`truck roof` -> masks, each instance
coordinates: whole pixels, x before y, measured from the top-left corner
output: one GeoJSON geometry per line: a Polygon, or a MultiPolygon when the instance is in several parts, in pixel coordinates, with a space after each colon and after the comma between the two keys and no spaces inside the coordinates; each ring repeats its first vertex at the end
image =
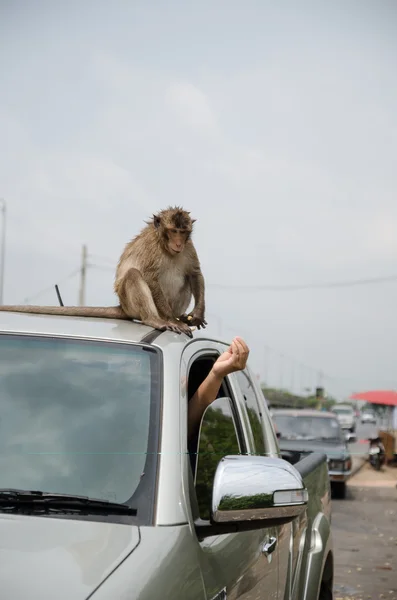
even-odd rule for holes
{"type": "MultiPolygon", "coordinates": [[[[0,312],[0,333],[43,334],[47,335],[97,339],[112,341],[139,343],[153,343],[156,339],[156,345],[163,346],[170,341],[175,342],[175,334],[169,331],[163,332],[138,322],[116,319],[98,318],[26,313],[0,312]]],[[[191,339],[185,334],[178,335],[183,345],[191,339]]]]}

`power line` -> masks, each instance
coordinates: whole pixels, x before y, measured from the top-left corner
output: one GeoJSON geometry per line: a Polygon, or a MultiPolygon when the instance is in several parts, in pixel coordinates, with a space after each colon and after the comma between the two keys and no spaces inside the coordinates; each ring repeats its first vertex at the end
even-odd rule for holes
{"type": "Polygon", "coordinates": [[[112,267],[104,265],[100,265],[93,263],[89,262],[88,264],[87,262],[87,267],[92,268],[98,268],[96,269],[104,270],[115,271],[115,267],[112,267]]]}
{"type": "MultiPolygon", "coordinates": [[[[300,369],[306,369],[313,373],[313,377],[321,372],[323,377],[329,381],[339,382],[340,383],[344,380],[349,381],[345,378],[337,377],[325,373],[317,367],[311,366],[298,361],[295,357],[290,356],[279,350],[270,346],[266,346],[267,350],[274,356],[278,356],[281,360],[280,369],[280,375],[282,379],[279,386],[283,387],[285,371],[285,359],[287,359],[294,364],[300,369]]],[[[23,303],[27,304],[36,298],[50,291],[54,290],[55,283],[50,287],[46,287],[33,296],[25,299],[23,303]]],[[[65,282],[78,274],[81,274],[81,266],[71,272],[64,278],[58,282],[58,285],[65,282]]],[[[227,331],[235,333],[233,329],[228,325],[224,328],[221,317],[213,313],[211,316],[217,320],[219,329],[223,328],[227,331]]],[[[91,263],[87,263],[86,267],[90,267],[108,270],[113,270],[113,268],[91,263]]],[[[248,339],[253,336],[246,331],[242,331],[239,326],[239,331],[248,339]]],[[[259,339],[255,341],[259,343],[259,339]]]]}
{"type": "Polygon", "coordinates": [[[24,304],[28,304],[33,300],[50,291],[53,291],[55,287],[55,283],[58,285],[67,281],[79,273],[80,273],[80,268],[76,269],[70,273],[65,278],[58,282],[55,282],[51,287],[44,288],[33,296],[23,299],[25,300],[21,303],[24,304]]]}
{"type": "MultiPolygon", "coordinates": [[[[384,283],[397,281],[397,274],[388,276],[357,279],[353,280],[337,281],[321,283],[291,284],[275,285],[271,284],[255,285],[240,285],[216,283],[207,283],[206,287],[216,288],[222,290],[231,290],[244,292],[261,291],[294,291],[318,289],[327,289],[349,287],[364,285],[374,285],[384,283]]],[[[116,268],[106,265],[102,265],[95,263],[91,263],[87,266],[104,270],[113,270],[116,268]]],[[[100,258],[111,263],[111,259],[100,258]]]]}
{"type": "MultiPolygon", "coordinates": [[[[371,284],[397,280],[397,275],[393,276],[375,278],[318,284],[295,285],[279,286],[239,286],[216,284],[211,286],[223,289],[252,290],[290,290],[352,286],[356,285],[371,284]]],[[[331,376],[325,373],[321,370],[315,367],[303,364],[294,358],[273,348],[266,346],[271,353],[279,356],[283,362],[286,357],[293,363],[297,365],[299,369],[307,369],[312,372],[317,374],[318,378],[320,375],[329,381],[340,382],[350,380],[345,378],[331,376]]],[[[87,268],[94,268],[104,270],[114,271],[115,267],[111,266],[92,263],[87,260],[91,257],[97,259],[114,263],[112,259],[90,254],[85,250],[83,264],[87,268]]],[[[45,288],[33,296],[24,300],[26,304],[32,300],[54,289],[54,284],[53,286],[45,288]]],[[[82,272],[82,267],[74,270],[66,277],[58,283],[62,283],[72,278],[77,274],[82,272]]],[[[218,329],[222,330],[222,321],[219,316],[212,314],[218,321],[218,329]]],[[[224,328],[231,333],[232,329],[229,325],[224,328]]],[[[242,333],[247,337],[251,337],[251,334],[242,333]]],[[[281,365],[281,371],[283,371],[283,365],[281,365]]]]}
{"type": "Polygon", "coordinates": [[[107,262],[112,264],[113,266],[115,263],[114,259],[112,259],[98,255],[89,253],[88,256],[97,260],[107,262]]]}
{"type": "Polygon", "coordinates": [[[256,285],[252,286],[246,285],[209,284],[207,286],[224,290],[247,291],[292,291],[318,289],[327,289],[341,287],[351,287],[359,285],[368,285],[388,282],[397,281],[397,275],[373,278],[339,281],[324,283],[298,284],[276,285],[256,285]]]}

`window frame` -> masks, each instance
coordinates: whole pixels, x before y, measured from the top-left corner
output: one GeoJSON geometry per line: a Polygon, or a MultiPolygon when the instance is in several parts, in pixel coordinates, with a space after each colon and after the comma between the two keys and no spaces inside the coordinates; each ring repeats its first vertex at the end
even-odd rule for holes
{"type": "MultiPolygon", "coordinates": [[[[235,384],[231,378],[233,374],[227,376],[223,379],[222,386],[227,393],[226,396],[222,394],[220,397],[227,397],[230,399],[239,445],[242,450],[240,454],[250,454],[252,449],[252,444],[250,435],[247,430],[247,421],[248,417],[244,409],[241,405],[241,396],[234,393],[234,388],[235,384]]],[[[186,346],[182,356],[182,362],[186,360],[186,386],[188,390],[189,375],[193,364],[200,359],[209,359],[215,362],[220,355],[226,350],[227,345],[210,340],[207,341],[198,339],[191,342],[186,346]]],[[[186,393],[186,419],[182,430],[184,438],[183,444],[186,449],[185,469],[187,469],[189,504],[189,508],[192,512],[193,520],[200,519],[195,484],[195,475],[191,467],[189,451],[187,441],[187,409],[189,400],[186,393]]],[[[199,445],[199,436],[196,441],[199,445]]],[[[199,431],[201,430],[201,423],[199,431]]]]}
{"type": "Polygon", "coordinates": [[[267,433],[264,426],[264,421],[263,417],[264,409],[261,409],[259,398],[251,375],[247,368],[246,369],[233,373],[234,378],[239,391],[250,426],[250,436],[253,448],[253,454],[259,456],[267,456],[269,452],[269,445],[267,441],[267,433]],[[245,394],[240,382],[240,377],[244,377],[248,382],[255,404],[255,412],[260,422],[261,430],[263,438],[263,444],[265,448],[265,454],[260,453],[256,447],[256,444],[254,436],[254,432],[249,415],[247,402],[244,398],[245,394]]]}
{"type": "MultiPolygon", "coordinates": [[[[280,458],[281,456],[277,439],[276,434],[267,402],[260,387],[254,377],[249,364],[242,372],[247,376],[251,383],[257,402],[266,448],[264,456],[271,457],[280,458]]],[[[235,394],[239,399],[239,403],[244,414],[244,418],[248,424],[248,430],[247,434],[252,449],[251,451],[255,456],[255,445],[248,413],[246,409],[243,392],[238,381],[237,372],[233,372],[230,376],[235,394]]]]}

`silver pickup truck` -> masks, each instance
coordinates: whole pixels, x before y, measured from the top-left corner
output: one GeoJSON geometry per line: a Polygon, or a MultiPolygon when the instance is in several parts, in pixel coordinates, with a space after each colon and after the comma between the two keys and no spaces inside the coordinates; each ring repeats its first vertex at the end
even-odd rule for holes
{"type": "Polygon", "coordinates": [[[120,321],[0,312],[0,483],[0,597],[9,600],[238,600],[333,600],[333,569],[330,486],[325,455],[311,454],[293,466],[282,459],[266,402],[250,368],[226,377],[217,399],[205,412],[194,447],[187,445],[187,404],[226,344],[195,333],[194,338],[150,329],[140,324],[120,321]]]}

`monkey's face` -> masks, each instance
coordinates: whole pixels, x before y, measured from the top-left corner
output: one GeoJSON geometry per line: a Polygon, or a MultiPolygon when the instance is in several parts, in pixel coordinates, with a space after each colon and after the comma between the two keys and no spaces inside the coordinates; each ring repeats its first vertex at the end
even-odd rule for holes
{"type": "Polygon", "coordinates": [[[172,227],[166,229],[167,246],[170,253],[176,255],[184,251],[187,239],[189,238],[190,232],[183,229],[179,229],[172,227]]]}
{"type": "Polygon", "coordinates": [[[164,210],[159,214],[154,216],[153,224],[159,233],[162,245],[172,256],[176,256],[185,250],[186,243],[190,238],[195,220],[191,218],[189,212],[177,207],[164,210]]]}

